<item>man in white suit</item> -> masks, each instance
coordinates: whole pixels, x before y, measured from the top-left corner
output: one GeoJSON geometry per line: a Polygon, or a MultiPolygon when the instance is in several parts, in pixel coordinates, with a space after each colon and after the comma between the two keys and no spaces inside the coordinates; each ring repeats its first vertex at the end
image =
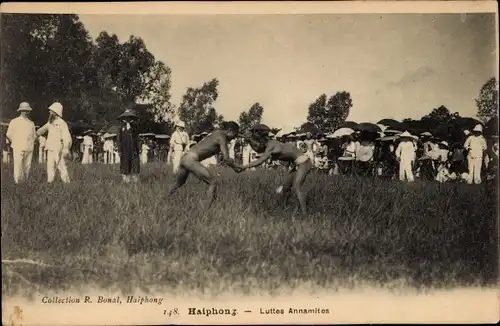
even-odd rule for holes
{"type": "Polygon", "coordinates": [[[66,165],[66,159],[70,153],[72,142],[72,140],[67,123],[62,118],[63,107],[61,103],[55,101],[49,108],[49,121],[37,131],[37,135],[40,136],[47,133],[47,141],[46,145],[47,155],[47,182],[50,183],[54,182],[56,170],[59,171],[61,179],[64,183],[69,183],[70,181],[66,165]]]}
{"type": "Polygon", "coordinates": [[[29,104],[25,102],[20,104],[18,111],[21,115],[14,119],[9,123],[6,136],[10,143],[13,150],[14,182],[17,184],[26,180],[29,176],[32,160],[34,145],[36,137],[35,124],[29,118],[29,114],[32,110],[29,104]]]}
{"type": "Polygon", "coordinates": [[[188,146],[189,140],[189,136],[187,132],[185,132],[185,123],[182,121],[178,121],[176,124],[176,129],[172,135],[170,141],[169,151],[168,158],[168,162],[171,162],[173,165],[173,171],[175,175],[180,167],[180,161],[188,146]]]}

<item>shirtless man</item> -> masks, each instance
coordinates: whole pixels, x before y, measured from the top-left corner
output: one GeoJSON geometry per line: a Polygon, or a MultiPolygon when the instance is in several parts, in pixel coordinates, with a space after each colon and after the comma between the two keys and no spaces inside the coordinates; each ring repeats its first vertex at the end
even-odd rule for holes
{"type": "Polygon", "coordinates": [[[233,160],[229,156],[228,146],[229,142],[237,136],[239,131],[239,127],[237,123],[231,121],[226,123],[223,128],[214,131],[199,142],[193,145],[181,158],[179,170],[176,174],[176,183],[170,188],[170,196],[179,188],[184,185],[187,180],[188,176],[192,173],[200,180],[209,185],[207,192],[209,202],[207,208],[209,208],[214,201],[216,196],[216,186],[214,178],[211,172],[200,163],[204,160],[213,156],[221,152],[225,163],[238,172],[242,169],[235,164],[233,160]]]}
{"type": "Polygon", "coordinates": [[[258,159],[248,164],[241,167],[241,170],[247,169],[261,165],[269,159],[278,160],[289,163],[293,166],[282,187],[283,197],[288,201],[292,189],[298,197],[302,213],[307,215],[306,204],[306,196],[302,189],[305,180],[313,165],[308,155],[304,153],[292,143],[283,143],[269,138],[269,127],[262,125],[256,125],[251,133],[246,133],[244,136],[248,141],[253,149],[260,155],[258,159]]]}

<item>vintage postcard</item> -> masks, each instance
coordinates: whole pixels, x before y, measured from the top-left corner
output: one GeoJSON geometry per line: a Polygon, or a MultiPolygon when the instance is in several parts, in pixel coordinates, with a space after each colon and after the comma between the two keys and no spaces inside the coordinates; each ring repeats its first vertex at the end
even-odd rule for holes
{"type": "Polygon", "coordinates": [[[10,325],[307,324],[394,323],[495,323],[499,321],[498,264],[498,14],[496,1],[362,1],[330,2],[297,2],[5,3],[1,5],[0,33],[1,39],[1,191],[2,323],[10,325]]]}

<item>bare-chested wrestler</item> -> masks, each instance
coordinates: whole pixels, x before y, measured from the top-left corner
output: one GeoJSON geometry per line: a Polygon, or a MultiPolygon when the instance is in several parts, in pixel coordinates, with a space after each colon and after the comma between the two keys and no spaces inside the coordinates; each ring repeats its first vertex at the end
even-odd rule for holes
{"type": "Polygon", "coordinates": [[[313,165],[308,155],[304,153],[292,143],[283,143],[269,138],[269,134],[270,128],[265,125],[259,124],[253,128],[251,132],[243,135],[249,142],[252,148],[260,155],[258,159],[248,164],[241,167],[241,170],[247,169],[258,166],[265,162],[270,158],[273,160],[278,160],[292,164],[292,168],[282,187],[283,197],[288,201],[292,189],[298,197],[302,213],[307,215],[306,204],[306,196],[302,189],[307,175],[311,170],[313,165]]]}
{"type": "Polygon", "coordinates": [[[199,162],[222,152],[224,162],[234,170],[240,173],[241,167],[237,166],[229,156],[228,146],[229,142],[237,136],[239,131],[239,125],[232,121],[224,123],[223,128],[214,131],[199,142],[194,145],[185,153],[180,162],[180,167],[175,177],[176,179],[175,183],[171,188],[169,193],[172,194],[186,182],[189,174],[193,174],[200,180],[209,185],[207,192],[209,202],[206,208],[209,208],[216,198],[216,193],[217,187],[212,173],[199,162]]]}

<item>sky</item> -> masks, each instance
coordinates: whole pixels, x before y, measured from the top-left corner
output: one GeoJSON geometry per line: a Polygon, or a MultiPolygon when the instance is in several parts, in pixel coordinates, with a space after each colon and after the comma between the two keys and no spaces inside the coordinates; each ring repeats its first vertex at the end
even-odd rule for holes
{"type": "Polygon", "coordinates": [[[407,118],[418,119],[442,104],[463,116],[475,116],[476,108],[474,100],[485,82],[492,77],[498,77],[494,14],[297,14],[293,15],[78,15],[94,40],[102,30],[117,35],[122,43],[132,35],[142,38],[150,52],[172,69],[172,102],[178,106],[187,87],[197,87],[213,78],[219,79],[219,96],[214,107],[228,120],[236,120],[241,112],[246,110],[257,101],[264,107],[263,122],[271,126],[290,129],[306,121],[308,105],[323,93],[330,96],[339,91],[348,91],[352,96],[353,106],[347,119],[358,122],[376,122],[384,118],[402,119],[407,118]]]}

